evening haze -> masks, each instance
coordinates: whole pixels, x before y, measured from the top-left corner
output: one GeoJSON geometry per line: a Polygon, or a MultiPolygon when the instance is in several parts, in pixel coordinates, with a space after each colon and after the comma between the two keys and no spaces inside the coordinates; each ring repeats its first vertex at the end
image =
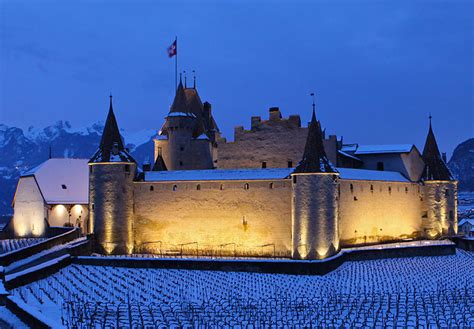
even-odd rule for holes
{"type": "Polygon", "coordinates": [[[166,49],[178,35],[179,69],[188,71],[188,86],[192,84],[192,70],[196,70],[198,91],[203,101],[209,101],[213,107],[213,114],[224,136],[233,140],[233,127],[239,125],[250,126],[250,116],[268,117],[268,107],[279,106],[285,117],[299,113],[305,123],[310,119],[311,103],[310,92],[315,92],[319,119],[328,133],[344,137],[344,142],[392,144],[415,143],[421,150],[428,130],[428,114],[432,113],[434,129],[441,150],[450,154],[458,143],[474,136],[473,63],[473,1],[467,1],[307,1],[286,2],[280,1],[234,1],[223,3],[215,1],[0,1],[0,123],[25,128],[29,126],[44,127],[60,120],[68,120],[78,128],[106,118],[109,92],[114,95],[114,107],[120,127],[130,131],[160,128],[174,96],[174,60],[167,57],[166,49]]]}

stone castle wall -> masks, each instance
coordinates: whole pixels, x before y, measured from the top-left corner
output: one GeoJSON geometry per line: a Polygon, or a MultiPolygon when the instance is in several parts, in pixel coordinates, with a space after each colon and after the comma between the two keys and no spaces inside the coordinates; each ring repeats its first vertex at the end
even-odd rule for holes
{"type": "Polygon", "coordinates": [[[421,235],[421,212],[422,204],[419,184],[413,183],[349,180],[340,180],[340,188],[339,221],[341,246],[348,246],[360,244],[399,240],[406,238],[414,238],[421,235]]]}
{"type": "MultiPolygon", "coordinates": [[[[240,126],[235,128],[234,141],[229,143],[224,139],[218,140],[218,158],[217,167],[229,169],[232,168],[262,168],[262,162],[266,163],[267,168],[280,168],[295,167],[302,158],[306,141],[308,131],[308,127],[301,127],[300,117],[296,115],[292,115],[287,119],[282,118],[279,109],[271,109],[269,120],[263,120],[259,117],[252,117],[252,124],[250,130],[245,130],[240,126]]],[[[329,139],[324,140],[324,145],[328,158],[336,165],[337,158],[336,136],[330,136],[329,139]]]]}
{"type": "Polygon", "coordinates": [[[135,204],[135,246],[137,251],[179,253],[183,248],[183,253],[194,255],[199,248],[199,253],[231,255],[243,255],[290,256],[291,250],[291,181],[287,179],[272,181],[239,181],[163,182],[138,182],[134,184],[135,204]]]}

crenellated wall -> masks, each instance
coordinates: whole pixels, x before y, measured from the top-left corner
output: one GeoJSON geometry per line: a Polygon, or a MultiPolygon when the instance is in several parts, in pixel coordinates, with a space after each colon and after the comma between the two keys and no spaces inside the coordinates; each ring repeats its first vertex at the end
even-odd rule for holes
{"type": "Polygon", "coordinates": [[[289,179],[283,180],[239,181],[163,182],[138,182],[134,184],[135,204],[135,241],[137,250],[172,253],[180,252],[182,247],[185,254],[195,254],[197,248],[208,255],[245,255],[290,256],[291,240],[291,183],[289,179]]]}
{"type": "Polygon", "coordinates": [[[339,221],[341,246],[349,246],[368,243],[373,243],[419,237],[421,233],[421,210],[422,206],[420,185],[415,183],[376,181],[346,180],[340,179],[340,188],[339,221]]]}

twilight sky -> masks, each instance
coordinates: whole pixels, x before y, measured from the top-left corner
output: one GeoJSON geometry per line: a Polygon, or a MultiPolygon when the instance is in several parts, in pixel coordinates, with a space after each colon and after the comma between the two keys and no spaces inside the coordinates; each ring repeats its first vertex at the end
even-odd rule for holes
{"type": "Polygon", "coordinates": [[[224,135],[233,140],[233,127],[239,124],[249,128],[251,115],[267,118],[269,106],[279,106],[284,115],[301,114],[304,123],[310,119],[310,92],[316,92],[318,116],[328,133],[343,136],[345,142],[373,143],[414,143],[422,149],[427,130],[429,111],[433,116],[433,125],[441,149],[450,153],[459,142],[474,136],[473,59],[473,30],[474,10],[472,1],[230,1],[193,1],[29,0],[0,0],[0,122],[25,128],[31,125],[42,127],[62,119],[68,120],[76,127],[86,126],[99,120],[105,120],[110,92],[114,94],[114,105],[119,125],[127,130],[159,129],[174,97],[174,60],[167,57],[166,49],[178,34],[179,68],[190,72],[196,69],[198,88],[201,98],[212,103],[214,115],[224,135]]]}

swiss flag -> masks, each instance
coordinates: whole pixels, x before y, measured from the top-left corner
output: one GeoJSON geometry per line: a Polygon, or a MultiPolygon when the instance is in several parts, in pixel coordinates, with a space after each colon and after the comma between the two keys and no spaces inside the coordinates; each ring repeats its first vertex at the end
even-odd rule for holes
{"type": "Polygon", "coordinates": [[[169,58],[173,57],[173,56],[177,55],[177,40],[175,40],[168,48],[167,50],[169,58]]]}

